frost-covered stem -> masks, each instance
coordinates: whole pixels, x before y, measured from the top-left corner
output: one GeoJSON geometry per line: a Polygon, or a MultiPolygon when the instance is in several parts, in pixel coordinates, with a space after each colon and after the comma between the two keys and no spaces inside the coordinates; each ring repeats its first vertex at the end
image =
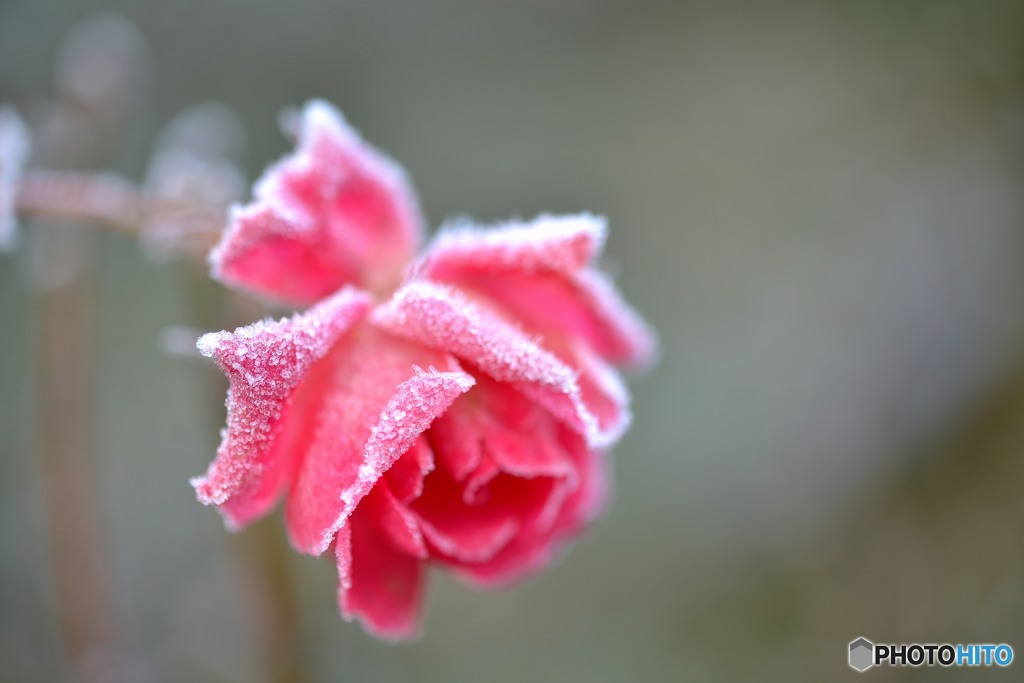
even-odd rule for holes
{"type": "Polygon", "coordinates": [[[103,656],[118,644],[118,629],[108,543],[102,520],[102,508],[96,470],[96,456],[91,414],[94,402],[93,351],[95,313],[92,271],[84,264],[76,276],[56,287],[39,289],[36,300],[36,326],[37,442],[58,620],[75,679],[92,680],[89,670],[103,656]]]}
{"type": "Polygon", "coordinates": [[[134,184],[117,175],[68,171],[31,171],[21,178],[15,199],[16,211],[20,214],[89,223],[132,236],[140,236],[155,219],[174,215],[181,231],[181,237],[188,242],[188,250],[203,255],[218,241],[225,218],[223,208],[190,205],[147,196],[134,184]]]}

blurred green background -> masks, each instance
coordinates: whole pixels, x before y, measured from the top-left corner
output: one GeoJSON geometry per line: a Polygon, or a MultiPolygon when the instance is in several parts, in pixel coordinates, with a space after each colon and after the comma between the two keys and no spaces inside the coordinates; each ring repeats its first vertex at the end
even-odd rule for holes
{"type": "MultiPolygon", "coordinates": [[[[0,256],[0,681],[224,681],[605,681],[858,680],[846,664],[847,643],[861,634],[877,642],[1007,642],[1024,652],[1024,2],[625,2],[574,0],[535,2],[256,0],[0,0],[0,97],[36,121],[53,93],[52,74],[63,36],[97,10],[114,10],[133,22],[149,46],[133,91],[142,104],[96,164],[141,179],[154,137],[165,122],[191,104],[214,100],[232,107],[245,123],[249,179],[289,147],[275,126],[278,110],[318,96],[335,102],[361,131],[409,169],[431,225],[461,213],[486,221],[546,212],[593,210],[611,218],[606,266],[662,335],[662,361],[651,374],[633,379],[635,426],[616,451],[617,496],[613,507],[559,567],[508,592],[482,596],[435,575],[424,638],[407,646],[380,644],[337,616],[334,566],[289,551],[278,515],[239,536],[226,534],[216,513],[197,504],[187,478],[203,472],[219,441],[224,384],[212,364],[163,351],[168,325],[205,329],[241,324],[263,312],[232,309],[219,288],[182,260],[153,260],[128,239],[104,233],[94,244],[70,227],[49,237],[96,253],[82,289],[94,342],[59,337],[45,303],[48,266],[29,221],[18,253],[0,256]],[[102,620],[117,636],[110,644],[75,660],[63,645],[52,563],[53,504],[46,503],[41,445],[66,417],[39,389],[52,349],[67,344],[88,388],[82,452],[60,455],[95,479],[102,532],[82,545],[83,563],[102,567],[114,591],[102,620]],[[282,623],[272,591],[295,599],[282,623]],[[268,659],[289,659],[285,675],[268,659]]],[[[881,669],[863,674],[875,680],[1012,680],[1024,661],[1007,670],[881,669]]]]}

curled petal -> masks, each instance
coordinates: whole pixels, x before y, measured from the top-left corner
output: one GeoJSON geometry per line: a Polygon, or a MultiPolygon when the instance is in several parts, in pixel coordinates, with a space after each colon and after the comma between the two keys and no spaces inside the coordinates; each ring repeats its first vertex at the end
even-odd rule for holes
{"type": "Polygon", "coordinates": [[[481,456],[477,465],[465,478],[462,499],[468,505],[477,505],[486,502],[490,492],[488,487],[503,470],[493,458],[483,456],[481,450],[481,456]]]}
{"type": "Polygon", "coordinates": [[[417,520],[405,504],[394,495],[386,481],[377,483],[364,498],[359,507],[361,517],[372,519],[377,531],[390,541],[394,547],[408,555],[421,559],[427,559],[427,549],[417,520]]]}
{"type": "Polygon", "coordinates": [[[424,537],[429,542],[434,558],[456,566],[489,562],[524,535],[530,538],[546,536],[562,511],[569,496],[578,486],[575,474],[566,478],[541,477],[523,478],[500,472],[484,485],[472,501],[466,499],[460,486],[441,472],[434,472],[423,497],[413,502],[409,507],[417,517],[424,537]]]}
{"type": "Polygon", "coordinates": [[[579,343],[570,344],[562,340],[553,340],[548,343],[551,351],[568,365],[577,370],[577,383],[583,403],[591,410],[600,425],[610,434],[621,435],[627,431],[632,418],[630,407],[630,394],[618,371],[585,344],[579,343]]]}
{"type": "Polygon", "coordinates": [[[458,402],[435,422],[430,433],[436,459],[455,481],[466,482],[466,493],[470,497],[500,471],[522,478],[547,477],[570,477],[574,475],[573,465],[563,456],[556,437],[557,426],[549,413],[507,384],[501,384],[481,374],[471,395],[471,400],[458,402]]]}
{"type": "Polygon", "coordinates": [[[320,393],[321,403],[312,422],[308,427],[303,460],[287,501],[286,520],[293,545],[299,550],[316,556],[328,548],[336,533],[361,500],[396,461],[411,449],[420,435],[451,403],[474,384],[474,378],[462,371],[452,357],[403,341],[367,326],[360,337],[338,347],[332,353],[320,393]]]}
{"type": "Polygon", "coordinates": [[[580,272],[575,279],[578,294],[585,310],[593,316],[593,331],[584,333],[585,338],[596,339],[598,334],[595,330],[607,330],[609,334],[607,345],[595,344],[595,348],[608,360],[615,363],[623,363],[640,368],[650,367],[658,355],[658,336],[649,323],[626,301],[610,279],[599,271],[589,269],[580,272]]]}
{"type": "Polygon", "coordinates": [[[198,343],[201,353],[213,358],[229,378],[227,426],[215,460],[205,475],[191,480],[200,502],[217,505],[229,527],[238,528],[269,511],[292,477],[296,463],[295,443],[302,438],[300,426],[308,407],[304,400],[296,399],[297,388],[307,380],[317,362],[323,359],[337,342],[366,314],[371,302],[368,294],[347,287],[306,312],[276,322],[264,321],[235,330],[204,335],[198,343]]]}
{"type": "Polygon", "coordinates": [[[411,506],[425,537],[440,554],[466,562],[477,562],[489,559],[512,540],[519,528],[521,523],[516,514],[517,508],[508,501],[499,501],[499,504],[470,506],[463,502],[459,485],[444,473],[439,471],[431,474],[423,497],[413,502],[411,506]]]}
{"type": "Polygon", "coordinates": [[[348,283],[375,290],[396,284],[419,243],[423,224],[415,195],[402,167],[360,139],[337,110],[323,101],[312,101],[303,108],[298,135],[298,150],[267,170],[255,187],[253,203],[232,211],[230,223],[219,245],[209,255],[214,276],[229,284],[278,300],[296,304],[308,304],[348,283]]]}
{"type": "Polygon", "coordinates": [[[466,582],[481,588],[494,588],[514,583],[548,566],[557,559],[566,544],[580,534],[606,505],[609,493],[609,480],[606,457],[603,452],[589,450],[576,435],[563,429],[561,442],[575,462],[579,476],[578,485],[565,499],[553,522],[541,517],[518,534],[494,556],[483,562],[454,564],[452,569],[466,582]]]}
{"type": "Polygon", "coordinates": [[[385,640],[409,640],[418,635],[423,599],[424,579],[422,561],[398,550],[362,518],[359,510],[348,523],[339,530],[335,544],[335,554],[339,577],[338,598],[341,614],[347,621],[358,617],[370,633],[385,640]]]}
{"type": "Polygon", "coordinates": [[[567,498],[579,487],[578,465],[562,443],[562,430],[567,430],[552,415],[510,387],[480,375],[477,385],[466,399],[455,404],[434,424],[430,436],[440,468],[428,478],[423,496],[410,504],[410,508],[420,519],[424,535],[444,561],[457,564],[488,562],[519,535],[537,536],[551,528],[563,509],[567,498]],[[460,443],[474,444],[476,453],[471,464],[465,461],[460,443]]]}
{"type": "Polygon", "coordinates": [[[603,275],[587,267],[603,246],[606,228],[604,219],[587,214],[556,217],[543,215],[527,223],[505,225],[490,229],[474,228],[463,225],[441,232],[416,268],[418,276],[438,282],[448,283],[480,293],[507,310],[529,330],[549,338],[582,339],[604,358],[613,363],[640,366],[648,365],[656,354],[656,336],[648,324],[626,303],[610,281],[603,275]]]}
{"type": "Polygon", "coordinates": [[[413,445],[386,473],[387,481],[390,489],[398,500],[403,503],[407,503],[421,495],[423,490],[424,477],[434,469],[434,457],[425,437],[422,436],[415,441],[413,445]]]}
{"type": "Polygon", "coordinates": [[[597,412],[587,403],[575,370],[496,314],[470,301],[452,289],[424,281],[415,281],[400,289],[389,302],[375,309],[372,317],[373,323],[393,333],[454,355],[466,361],[498,381],[514,383],[524,392],[586,437],[589,444],[602,447],[613,443],[622,435],[629,423],[628,409],[624,404],[614,415],[604,410],[597,412]]]}
{"type": "Polygon", "coordinates": [[[429,433],[430,439],[435,447],[434,454],[437,465],[443,469],[455,480],[461,482],[481,465],[483,454],[483,434],[490,424],[484,422],[488,416],[477,417],[477,411],[473,411],[463,404],[457,404],[437,418],[429,433]]]}
{"type": "Polygon", "coordinates": [[[13,108],[5,106],[0,108],[0,251],[7,251],[14,247],[16,239],[16,224],[15,199],[21,174],[30,154],[30,140],[27,128],[13,108]]]}

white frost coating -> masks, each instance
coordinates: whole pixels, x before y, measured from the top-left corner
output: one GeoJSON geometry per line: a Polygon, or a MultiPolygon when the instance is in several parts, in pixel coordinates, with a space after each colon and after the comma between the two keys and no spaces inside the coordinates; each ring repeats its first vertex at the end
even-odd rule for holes
{"type": "Polygon", "coordinates": [[[620,438],[628,425],[628,415],[602,429],[597,418],[585,404],[579,384],[579,373],[553,354],[544,349],[507,321],[469,301],[454,289],[426,281],[415,281],[400,289],[391,300],[370,313],[372,322],[394,334],[414,340],[471,362],[496,380],[521,384],[523,390],[562,420],[578,429],[591,447],[601,448],[610,446],[620,438]]]}
{"type": "MultiPolygon", "coordinates": [[[[238,491],[244,482],[258,478],[264,466],[262,458],[268,453],[275,435],[275,426],[292,391],[306,375],[312,364],[324,357],[338,340],[365,314],[371,302],[367,294],[353,288],[347,287],[307,311],[277,321],[265,320],[236,330],[208,333],[199,338],[196,345],[202,355],[213,358],[229,378],[227,430],[224,434],[216,459],[205,475],[191,480],[199,499],[204,504],[222,505],[238,491]]],[[[230,529],[240,525],[229,510],[220,509],[230,529]]]]}
{"type": "Polygon", "coordinates": [[[655,360],[657,343],[655,333],[624,300],[609,280],[590,265],[603,248],[607,233],[607,223],[603,217],[582,213],[562,216],[542,215],[528,222],[513,221],[492,227],[477,227],[465,219],[445,226],[413,269],[413,276],[475,290],[499,304],[508,304],[522,315],[529,329],[533,313],[541,312],[540,328],[569,336],[585,335],[607,357],[617,363],[642,368],[655,360]],[[563,330],[555,320],[544,321],[545,291],[559,297],[551,303],[553,311],[562,305],[576,314],[568,316],[563,330]],[[538,287],[533,303],[527,304],[525,295],[518,288],[538,287]],[[536,274],[544,277],[531,280],[536,274]]]}
{"type": "Polygon", "coordinates": [[[314,554],[319,555],[325,551],[363,497],[368,493],[384,473],[412,446],[415,441],[454,400],[475,385],[474,377],[462,371],[443,372],[430,368],[426,371],[418,369],[413,377],[400,384],[373,427],[363,450],[363,462],[359,467],[356,481],[338,493],[343,506],[337,518],[323,533],[314,554]]]}
{"type": "Polygon", "coordinates": [[[511,221],[489,226],[480,226],[467,219],[456,219],[443,225],[429,248],[425,260],[438,259],[442,261],[455,260],[464,265],[476,265],[502,269],[511,268],[526,271],[544,269],[574,271],[583,267],[602,251],[607,238],[607,218],[587,212],[567,215],[542,214],[530,221],[511,221]]]}
{"type": "Polygon", "coordinates": [[[15,202],[20,177],[29,157],[31,145],[28,130],[20,117],[12,107],[2,106],[0,110],[0,251],[8,251],[14,248],[17,240],[15,202]]]}

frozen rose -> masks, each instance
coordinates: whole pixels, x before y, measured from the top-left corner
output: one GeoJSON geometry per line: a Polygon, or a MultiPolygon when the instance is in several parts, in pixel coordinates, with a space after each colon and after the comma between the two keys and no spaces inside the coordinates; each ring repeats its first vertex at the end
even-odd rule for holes
{"type": "Polygon", "coordinates": [[[231,225],[211,258],[215,275],[228,283],[278,300],[315,305],[290,318],[203,336],[199,346],[229,377],[228,423],[216,460],[195,484],[200,501],[217,506],[231,529],[265,515],[284,497],[287,529],[295,549],[317,556],[333,548],[339,571],[339,604],[345,618],[359,618],[370,632],[390,640],[414,636],[420,624],[426,565],[444,566],[475,586],[508,584],[550,564],[603,507],[608,486],[605,455],[629,425],[628,394],[613,365],[648,363],[654,351],[653,334],[591,264],[604,242],[604,221],[593,216],[543,217],[490,229],[447,227],[416,263],[411,261],[421,230],[414,193],[398,166],[362,141],[327,104],[313,102],[304,109],[297,152],[271,168],[257,186],[255,202],[234,212],[231,225]]]}

